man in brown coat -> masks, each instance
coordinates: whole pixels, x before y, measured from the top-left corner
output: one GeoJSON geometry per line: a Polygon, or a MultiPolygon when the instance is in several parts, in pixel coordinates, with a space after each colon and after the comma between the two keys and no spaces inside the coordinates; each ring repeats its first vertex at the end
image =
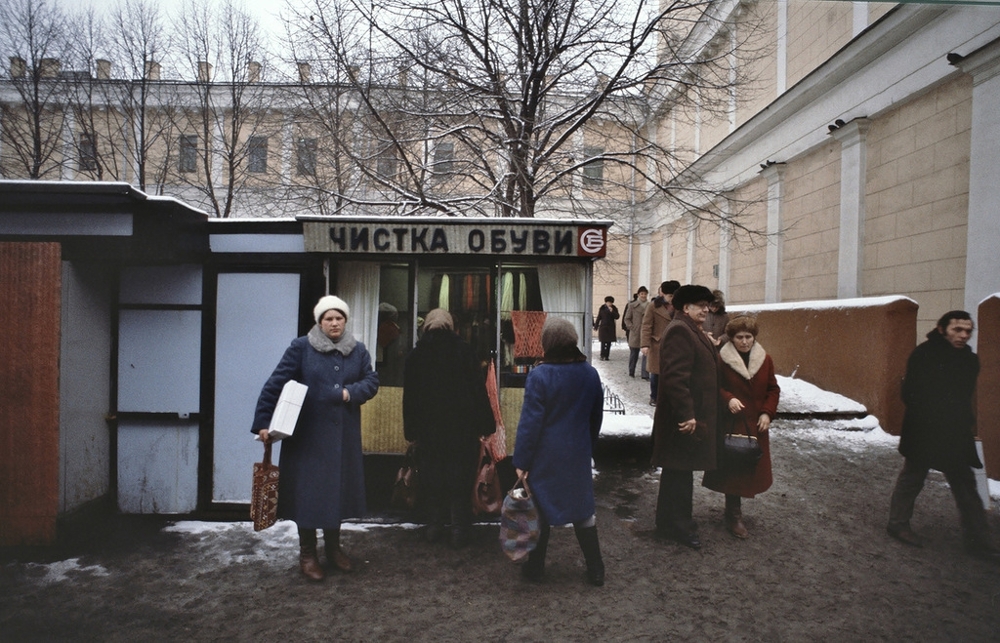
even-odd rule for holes
{"type": "Polygon", "coordinates": [[[681,285],[675,280],[661,282],[659,288],[658,295],[647,305],[643,315],[641,326],[640,351],[643,356],[647,358],[646,369],[649,373],[650,391],[650,406],[656,406],[658,390],[658,378],[660,358],[660,341],[664,332],[674,315],[674,308],[671,302],[674,293],[681,285]]]}
{"type": "Polygon", "coordinates": [[[717,349],[701,328],[714,294],[705,286],[687,285],[677,289],[673,297],[676,313],[660,341],[659,392],[653,427],[653,450],[652,465],[662,467],[656,515],[656,532],[695,549],[701,548],[696,525],[692,518],[693,490],[693,471],[708,471],[716,469],[719,358],[717,349]]]}

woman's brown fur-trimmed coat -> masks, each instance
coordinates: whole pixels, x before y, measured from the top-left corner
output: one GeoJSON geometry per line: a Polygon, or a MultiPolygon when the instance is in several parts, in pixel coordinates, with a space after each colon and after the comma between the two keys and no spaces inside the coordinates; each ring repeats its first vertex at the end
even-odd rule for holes
{"type": "Polygon", "coordinates": [[[753,471],[748,473],[730,473],[723,469],[707,472],[703,480],[703,486],[722,493],[736,495],[748,498],[767,490],[772,485],[772,471],[769,446],[769,432],[758,433],[757,420],[763,412],[773,419],[776,414],[780,390],[775,377],[773,361],[761,346],[755,342],[750,351],[749,365],[743,363],[743,359],[730,341],[721,347],[720,358],[723,364],[720,377],[720,434],[738,433],[756,436],[763,452],[762,457],[753,471]],[[737,414],[732,414],[727,407],[734,397],[744,404],[744,410],[737,414]]]}
{"type": "Polygon", "coordinates": [[[660,343],[660,367],[657,403],[653,427],[653,465],[675,470],[714,470],[717,465],[717,420],[719,393],[719,370],[718,353],[715,347],[693,320],[679,311],[667,328],[660,343]],[[677,425],[692,418],[697,419],[697,428],[693,434],[681,434],[677,425]]]}

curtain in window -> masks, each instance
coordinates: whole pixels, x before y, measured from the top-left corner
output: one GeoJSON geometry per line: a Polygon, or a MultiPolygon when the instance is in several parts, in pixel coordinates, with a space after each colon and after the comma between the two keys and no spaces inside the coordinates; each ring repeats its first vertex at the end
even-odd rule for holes
{"type": "Polygon", "coordinates": [[[376,351],[380,274],[380,264],[368,262],[340,262],[338,266],[338,292],[334,293],[346,301],[351,311],[351,317],[348,322],[348,327],[357,339],[363,342],[374,360],[376,351]]]}
{"type": "Polygon", "coordinates": [[[572,263],[560,264],[540,264],[537,268],[543,307],[548,314],[564,318],[572,322],[577,332],[581,351],[587,354],[585,342],[590,338],[590,333],[585,331],[584,320],[586,307],[586,273],[584,265],[572,263]]]}

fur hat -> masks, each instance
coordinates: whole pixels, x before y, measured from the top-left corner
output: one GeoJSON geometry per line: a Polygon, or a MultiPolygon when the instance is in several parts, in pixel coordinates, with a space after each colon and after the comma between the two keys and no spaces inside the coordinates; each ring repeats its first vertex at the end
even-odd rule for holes
{"type": "Polygon", "coordinates": [[[682,312],[685,305],[703,302],[710,303],[716,299],[711,290],[704,286],[698,285],[685,285],[680,287],[674,292],[672,303],[675,309],[682,312]]]}
{"type": "Polygon", "coordinates": [[[328,295],[319,299],[314,309],[314,317],[317,324],[324,314],[328,311],[332,309],[339,311],[347,318],[351,315],[348,304],[339,297],[332,295],[328,295]]]}
{"type": "Polygon", "coordinates": [[[448,311],[441,308],[435,308],[427,313],[423,326],[424,331],[428,331],[436,329],[443,328],[454,331],[454,324],[452,316],[448,311]]]}
{"type": "Polygon", "coordinates": [[[541,341],[544,352],[548,355],[557,349],[572,347],[577,347],[578,337],[576,330],[571,322],[563,318],[549,316],[543,327],[542,332],[541,341]]]}

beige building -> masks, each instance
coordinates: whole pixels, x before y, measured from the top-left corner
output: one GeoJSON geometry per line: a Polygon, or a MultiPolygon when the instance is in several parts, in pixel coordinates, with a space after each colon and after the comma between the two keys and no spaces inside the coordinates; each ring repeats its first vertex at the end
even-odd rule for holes
{"type": "Polygon", "coordinates": [[[731,216],[731,226],[700,222],[690,211],[664,205],[636,227],[645,232],[625,236],[626,251],[595,285],[595,294],[628,295],[641,285],[654,287],[666,278],[722,289],[732,304],[838,299],[903,294],[918,302],[920,335],[947,309],[966,309],[975,314],[979,301],[1000,289],[1000,62],[1000,7],[779,0],[731,5],[717,36],[759,46],[751,84],[736,89],[728,115],[703,123],[686,115],[665,114],[660,125],[695,158],[688,169],[727,198],[704,204],[731,216]],[[684,134],[674,134],[675,122],[685,122],[684,134]]]}

